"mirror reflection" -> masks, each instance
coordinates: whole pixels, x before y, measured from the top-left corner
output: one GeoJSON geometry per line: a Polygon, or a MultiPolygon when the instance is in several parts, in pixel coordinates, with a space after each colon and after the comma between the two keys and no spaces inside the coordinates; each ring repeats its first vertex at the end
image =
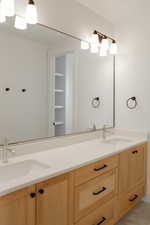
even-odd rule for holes
{"type": "Polygon", "coordinates": [[[91,54],[89,50],[80,50],[80,41],[60,33],[38,24],[30,27],[28,30],[22,31],[14,28],[14,21],[11,20],[4,24],[0,24],[0,71],[1,69],[0,78],[0,125],[1,129],[0,138],[0,142],[3,142],[4,137],[7,137],[10,143],[25,141],[34,139],[65,135],[70,134],[88,131],[96,128],[101,129],[105,123],[109,127],[113,127],[113,86],[114,70],[113,65],[114,61],[113,56],[101,57],[97,54],[91,54]]]}

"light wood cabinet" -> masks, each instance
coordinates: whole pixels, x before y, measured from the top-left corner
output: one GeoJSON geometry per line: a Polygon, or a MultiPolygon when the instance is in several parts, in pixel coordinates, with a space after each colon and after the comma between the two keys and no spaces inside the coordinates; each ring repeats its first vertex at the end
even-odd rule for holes
{"type": "Polygon", "coordinates": [[[120,153],[110,157],[60,176],[48,180],[2,197],[0,197],[0,225],[96,225],[98,224],[113,225],[132,208],[136,205],[145,194],[146,180],[147,145],[143,144],[126,150],[120,153]]]}
{"type": "Polygon", "coordinates": [[[73,195],[73,191],[72,180],[71,175],[66,175],[60,176],[41,183],[37,185],[37,225],[71,225],[72,223],[72,202],[71,200],[73,195]]]}
{"type": "Polygon", "coordinates": [[[0,225],[35,225],[35,186],[31,186],[31,187],[23,189],[23,190],[12,193],[7,195],[0,198],[0,225]]]}
{"type": "Polygon", "coordinates": [[[147,146],[144,144],[130,149],[121,153],[120,156],[119,175],[119,194],[122,195],[123,193],[127,193],[134,187],[143,182],[144,183],[146,179],[146,162],[147,146]]]}
{"type": "Polygon", "coordinates": [[[101,160],[97,162],[91,164],[87,166],[81,167],[83,168],[78,169],[74,172],[75,184],[75,185],[79,185],[86,182],[109,171],[117,167],[118,167],[119,157],[119,155],[114,155],[116,156],[109,157],[103,160],[101,160]]]}
{"type": "Polygon", "coordinates": [[[145,157],[146,149],[144,145],[139,146],[141,147],[136,147],[136,148],[129,151],[129,187],[130,189],[134,187],[137,184],[145,181],[145,157]]]}
{"type": "Polygon", "coordinates": [[[95,209],[88,215],[82,218],[76,225],[95,225],[100,224],[111,225],[115,222],[116,218],[116,211],[117,199],[113,199],[109,201],[103,206],[101,206],[95,209]]]}
{"type": "Polygon", "coordinates": [[[144,195],[145,193],[145,186],[142,182],[142,184],[136,187],[131,191],[124,196],[120,196],[122,197],[119,199],[119,218],[120,218],[124,215],[139,202],[144,195]]]}
{"type": "Polygon", "coordinates": [[[100,206],[111,199],[113,197],[117,194],[117,183],[118,176],[117,169],[112,169],[114,170],[110,171],[107,173],[97,177],[75,188],[75,214],[76,220],[90,213],[91,211],[92,210],[100,206]]]}

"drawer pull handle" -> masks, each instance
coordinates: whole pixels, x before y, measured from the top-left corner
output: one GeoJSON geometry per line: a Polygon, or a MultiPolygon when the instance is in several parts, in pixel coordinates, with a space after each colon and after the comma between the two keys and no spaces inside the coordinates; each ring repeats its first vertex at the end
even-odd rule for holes
{"type": "Polygon", "coordinates": [[[106,190],[106,188],[104,186],[100,191],[96,192],[93,192],[93,195],[98,195],[106,190]]]}
{"type": "Polygon", "coordinates": [[[105,165],[99,168],[95,168],[94,171],[96,171],[96,172],[104,169],[107,168],[107,165],[105,165]]]}
{"type": "Polygon", "coordinates": [[[105,220],[106,222],[106,218],[104,217],[102,217],[102,220],[98,223],[95,225],[99,225],[102,224],[105,220]]]}
{"type": "Polygon", "coordinates": [[[134,154],[137,154],[139,152],[136,150],[131,152],[134,154]]]}
{"type": "Polygon", "coordinates": [[[138,197],[138,195],[135,195],[134,198],[128,200],[131,202],[135,201],[138,197]]]}

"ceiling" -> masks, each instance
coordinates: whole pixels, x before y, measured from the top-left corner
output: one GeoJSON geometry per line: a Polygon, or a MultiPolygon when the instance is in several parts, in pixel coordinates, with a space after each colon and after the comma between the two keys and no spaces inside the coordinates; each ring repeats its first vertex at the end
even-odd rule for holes
{"type": "Polygon", "coordinates": [[[149,15],[150,7],[150,1],[148,0],[74,0],[76,1],[87,7],[92,10],[98,14],[99,14],[109,21],[113,23],[115,25],[122,23],[122,24],[131,20],[135,18],[136,17],[142,17],[146,15],[149,15]]]}

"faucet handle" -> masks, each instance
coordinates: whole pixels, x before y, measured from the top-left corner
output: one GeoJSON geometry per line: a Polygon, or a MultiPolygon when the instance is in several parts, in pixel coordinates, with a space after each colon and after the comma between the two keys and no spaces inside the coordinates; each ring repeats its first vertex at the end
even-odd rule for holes
{"type": "Polygon", "coordinates": [[[93,131],[96,131],[97,130],[96,125],[94,122],[93,127],[93,131]]]}
{"type": "Polygon", "coordinates": [[[108,126],[110,125],[105,124],[103,125],[103,129],[111,128],[108,126]]]}
{"type": "Polygon", "coordinates": [[[15,150],[8,148],[7,149],[8,151],[14,155],[16,152],[15,150]]]}
{"type": "Polygon", "coordinates": [[[7,137],[5,137],[4,140],[4,145],[3,145],[6,151],[8,151],[13,154],[15,154],[15,150],[9,148],[9,142],[7,137]]]}
{"type": "Polygon", "coordinates": [[[106,129],[107,127],[107,125],[105,123],[103,126],[103,129],[106,129]]]}
{"type": "Polygon", "coordinates": [[[8,146],[8,138],[6,137],[4,139],[4,143],[3,145],[6,149],[8,146]]]}

